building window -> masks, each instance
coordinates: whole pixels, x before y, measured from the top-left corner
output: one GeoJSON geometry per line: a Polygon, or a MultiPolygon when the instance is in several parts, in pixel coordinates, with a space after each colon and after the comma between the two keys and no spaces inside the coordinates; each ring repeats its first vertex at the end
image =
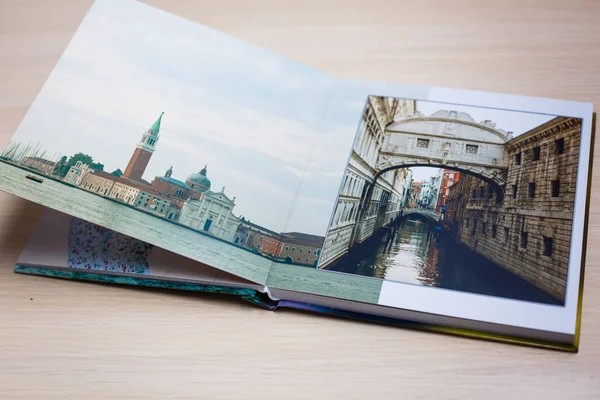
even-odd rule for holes
{"type": "Polygon", "coordinates": [[[428,148],[430,140],[428,139],[422,139],[418,138],[417,141],[417,147],[420,148],[428,148]]]}
{"type": "Polygon", "coordinates": [[[286,246],[285,250],[288,251],[289,251],[289,246],[286,246]]]}
{"type": "Polygon", "coordinates": [[[496,238],[497,234],[497,226],[498,225],[494,224],[492,226],[492,238],[496,238]]]}
{"type": "Polygon", "coordinates": [[[528,232],[522,231],[521,234],[521,239],[520,244],[521,248],[525,249],[527,248],[528,238],[528,232]]]}
{"type": "Polygon", "coordinates": [[[474,235],[476,234],[477,222],[477,220],[474,220],[474,223],[472,229],[471,234],[474,235]]]}
{"type": "Polygon", "coordinates": [[[466,223],[467,229],[470,225],[470,220],[468,219],[466,219],[466,223]]]}
{"type": "Polygon", "coordinates": [[[295,252],[295,247],[292,247],[292,252],[295,252]]]}
{"type": "Polygon", "coordinates": [[[300,257],[299,258],[298,256],[297,261],[300,261],[300,257]]]}
{"type": "Polygon", "coordinates": [[[517,198],[517,193],[518,189],[516,184],[512,185],[512,196],[513,198],[517,198]]]}
{"type": "Polygon", "coordinates": [[[306,253],[310,255],[311,254],[311,250],[307,250],[309,251],[306,253]]]}
{"type": "Polygon", "coordinates": [[[490,200],[493,196],[493,189],[491,185],[488,185],[488,198],[490,198],[490,200]]]}
{"type": "Polygon", "coordinates": [[[533,148],[532,153],[532,160],[535,161],[541,160],[540,159],[541,150],[540,146],[537,146],[533,148]]]}
{"type": "Polygon", "coordinates": [[[473,189],[472,192],[472,198],[476,198],[477,197],[477,193],[475,189],[473,189]]]}
{"type": "Polygon", "coordinates": [[[318,250],[316,250],[315,253],[316,256],[320,255],[320,249],[318,250]]]}
{"type": "Polygon", "coordinates": [[[559,197],[560,193],[560,181],[558,180],[552,180],[551,183],[551,196],[554,197],[559,197]]]}
{"type": "Polygon", "coordinates": [[[300,248],[299,252],[302,253],[303,252],[303,248],[300,248]]]}
{"type": "Polygon", "coordinates": [[[549,237],[543,236],[543,247],[544,255],[550,257],[552,256],[553,246],[553,239],[549,237]]]}
{"type": "Polygon", "coordinates": [[[482,229],[481,231],[484,236],[486,233],[486,228],[487,224],[488,223],[484,222],[482,224],[482,229]]]}
{"type": "Polygon", "coordinates": [[[515,156],[515,164],[517,165],[521,165],[521,153],[517,153],[515,156]]]}
{"type": "Polygon", "coordinates": [[[508,243],[509,241],[509,234],[510,232],[508,227],[504,227],[505,242],[508,243]]]}
{"type": "Polygon", "coordinates": [[[530,198],[534,198],[535,196],[535,190],[536,186],[535,182],[530,182],[528,188],[529,199],[530,198]]]}
{"type": "Polygon", "coordinates": [[[465,152],[468,154],[477,154],[478,149],[478,145],[467,144],[465,148],[465,152]]]}
{"type": "Polygon", "coordinates": [[[305,262],[309,262],[307,261],[310,259],[306,258],[305,262]]]}
{"type": "Polygon", "coordinates": [[[564,138],[559,139],[555,140],[555,154],[559,155],[564,153],[564,138]]]}

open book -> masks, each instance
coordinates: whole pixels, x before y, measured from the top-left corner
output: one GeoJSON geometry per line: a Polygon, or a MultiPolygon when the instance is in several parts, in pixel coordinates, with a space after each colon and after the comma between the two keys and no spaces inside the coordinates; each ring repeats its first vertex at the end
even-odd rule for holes
{"type": "Polygon", "coordinates": [[[439,331],[575,351],[578,343],[593,132],[592,104],[392,83],[341,79],[135,1],[97,0],[91,9],[0,158],[0,189],[49,208],[17,263],[16,272],[69,278],[238,294],[267,308],[294,307],[439,331]]]}

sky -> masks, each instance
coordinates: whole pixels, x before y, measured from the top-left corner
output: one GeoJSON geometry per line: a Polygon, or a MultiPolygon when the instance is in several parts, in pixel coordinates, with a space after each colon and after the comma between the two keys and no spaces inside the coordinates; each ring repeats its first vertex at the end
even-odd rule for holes
{"type": "Polygon", "coordinates": [[[412,178],[415,181],[424,181],[429,179],[430,178],[439,174],[439,168],[429,167],[413,167],[409,169],[411,169],[413,173],[412,178]]]}
{"type": "MultiPolygon", "coordinates": [[[[163,111],[160,137],[143,178],[150,181],[173,166],[173,177],[182,181],[207,165],[207,175],[215,192],[225,186],[225,193],[237,203],[233,212],[269,229],[282,232],[301,232],[319,235],[326,233],[350,155],[367,96],[383,89],[399,97],[407,97],[412,93],[409,85],[336,79],[311,67],[284,58],[266,50],[136,1],[96,0],[88,14],[13,137],[13,141],[39,143],[47,155],[86,153],[105,166],[105,171],[124,170],[140,138],[163,111]]],[[[476,120],[497,119],[498,127],[516,132],[538,122],[533,117],[522,118],[517,122],[494,110],[479,109],[470,111],[476,120]]],[[[429,105],[422,101],[418,107],[426,114],[442,108],[463,109],[457,106],[429,105]]]]}
{"type": "Polygon", "coordinates": [[[507,132],[513,132],[513,137],[518,136],[556,117],[551,115],[527,113],[503,110],[497,110],[488,108],[467,106],[418,100],[416,104],[417,111],[419,111],[426,115],[430,115],[441,109],[464,112],[470,115],[478,123],[486,120],[490,120],[496,124],[495,128],[503,130],[507,132]]]}
{"type": "MultiPolygon", "coordinates": [[[[138,2],[100,0],[95,3],[13,138],[14,141],[40,143],[47,155],[60,154],[69,156],[81,152],[89,154],[109,172],[125,168],[142,135],[164,110],[159,141],[143,178],[150,181],[173,165],[173,177],[182,180],[207,165],[207,174],[216,192],[225,186],[225,194],[236,198],[234,213],[275,231],[295,231],[322,234],[329,219],[331,199],[323,199],[319,187],[333,186],[337,189],[343,169],[339,162],[336,171],[325,161],[310,175],[315,184],[302,190],[303,207],[311,214],[288,219],[301,179],[308,177],[307,164],[309,157],[329,158],[313,145],[317,136],[322,140],[319,127],[332,85],[331,76],[210,29],[138,2]],[[320,228],[315,228],[314,221],[320,221],[320,228]]],[[[329,128],[352,132],[348,137],[351,142],[362,104],[349,125],[332,124],[329,128]]],[[[347,151],[340,159],[346,161],[347,151]]]]}

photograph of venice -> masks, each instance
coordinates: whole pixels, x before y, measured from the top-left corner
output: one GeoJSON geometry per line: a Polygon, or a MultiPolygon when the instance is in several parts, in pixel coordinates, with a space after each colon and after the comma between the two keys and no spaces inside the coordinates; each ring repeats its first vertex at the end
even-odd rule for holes
{"type": "Polygon", "coordinates": [[[580,119],[403,99],[371,96],[367,101],[326,237],[318,268],[334,271],[514,299],[560,305],[564,304],[574,203],[581,124],[580,119]]]}

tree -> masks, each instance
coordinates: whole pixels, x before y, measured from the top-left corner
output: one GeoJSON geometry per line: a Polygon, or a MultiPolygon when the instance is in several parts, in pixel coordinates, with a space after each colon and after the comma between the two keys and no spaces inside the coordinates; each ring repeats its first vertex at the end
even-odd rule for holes
{"type": "Polygon", "coordinates": [[[53,174],[62,176],[66,175],[66,171],[63,175],[62,171],[65,169],[69,170],[67,169],[69,168],[65,168],[67,163],[67,156],[62,156],[60,160],[57,162],[53,171],[53,174]]]}
{"type": "MultiPolygon", "coordinates": [[[[70,157],[66,163],[58,170],[58,175],[62,177],[66,176],[70,168],[80,161],[84,164],[88,165],[89,167],[94,169],[103,171],[104,165],[101,163],[94,163],[93,158],[89,155],[80,152],[70,157]]],[[[65,155],[59,162],[59,164],[67,159],[65,155]]]]}
{"type": "Polygon", "coordinates": [[[123,175],[123,172],[119,169],[116,170],[110,173],[113,175],[119,177],[123,175]]]}

